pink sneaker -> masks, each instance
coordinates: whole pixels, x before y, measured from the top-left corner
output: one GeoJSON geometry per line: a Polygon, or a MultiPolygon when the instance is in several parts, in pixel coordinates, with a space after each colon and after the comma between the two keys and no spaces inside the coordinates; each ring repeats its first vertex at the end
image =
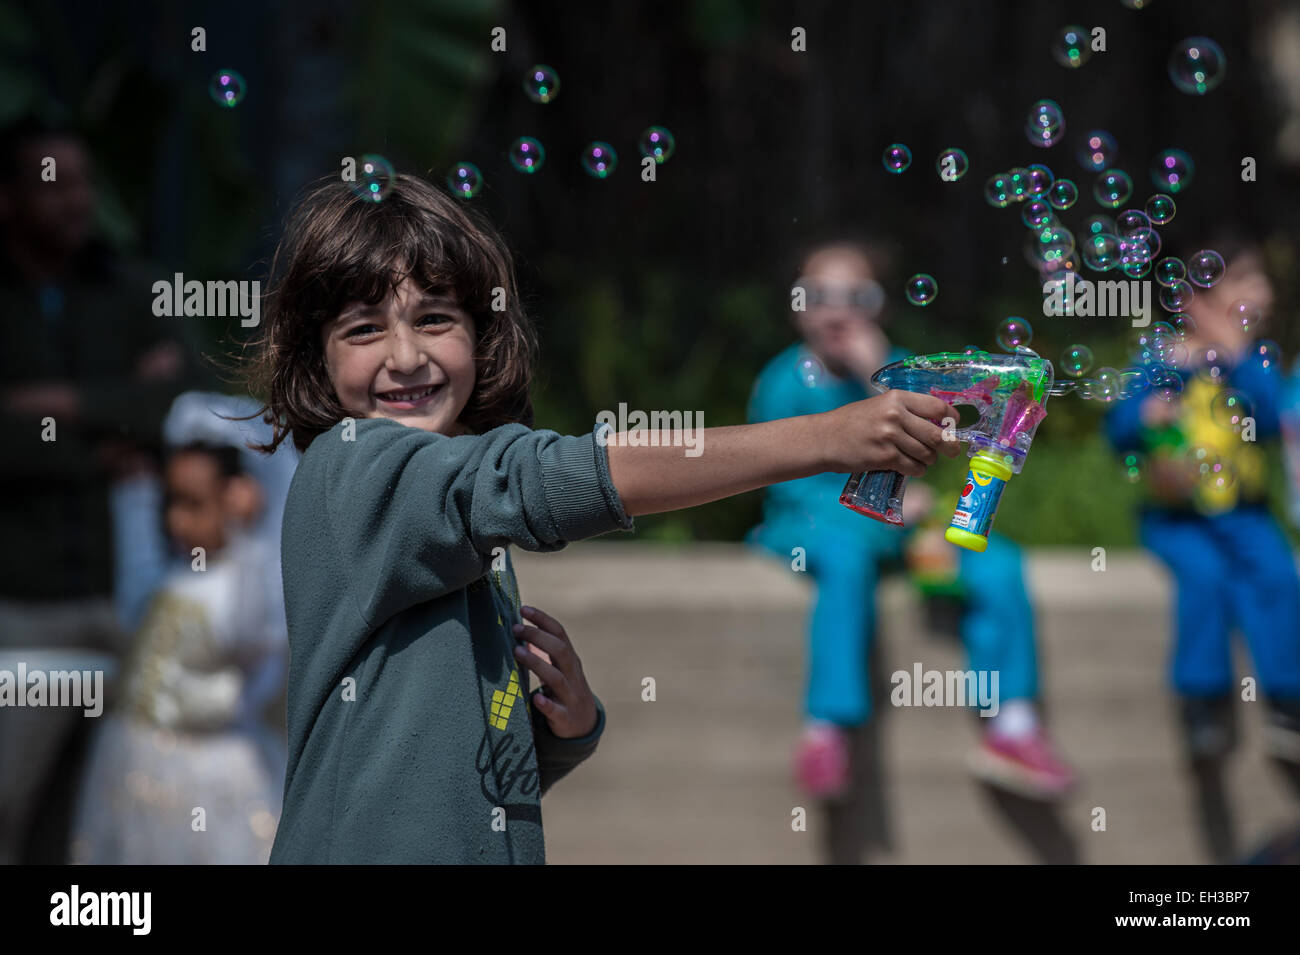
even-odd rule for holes
{"type": "Polygon", "coordinates": [[[796,752],[794,770],[797,783],[804,792],[815,798],[834,800],[847,796],[850,785],[850,749],[848,733],[834,724],[819,722],[805,728],[796,752]]]}
{"type": "Polygon", "coordinates": [[[985,734],[983,741],[970,760],[970,769],[976,777],[990,784],[1032,799],[1050,800],[1060,798],[1072,787],[1075,781],[1074,773],[1057,755],[1045,732],[1041,728],[1026,737],[1012,738],[989,732],[985,734]]]}

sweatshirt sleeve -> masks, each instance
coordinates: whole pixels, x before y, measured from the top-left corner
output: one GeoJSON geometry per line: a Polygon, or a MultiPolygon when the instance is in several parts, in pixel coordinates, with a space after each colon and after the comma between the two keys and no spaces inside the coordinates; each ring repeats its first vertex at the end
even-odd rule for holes
{"type": "MultiPolygon", "coordinates": [[[[561,738],[554,735],[544,715],[534,707],[532,719],[539,772],[540,795],[544,796],[551,786],[569,773],[594,752],[605,727],[606,717],[602,703],[596,696],[597,722],[591,733],[579,738],[561,738]]],[[[534,705],[530,694],[530,706],[534,705]]]]}
{"type": "Polygon", "coordinates": [[[321,444],[326,470],[321,514],[350,577],[359,613],[372,628],[411,607],[465,587],[488,572],[494,548],[514,544],[531,551],[556,551],[572,542],[620,529],[634,529],[609,476],[606,452],[594,433],[571,437],[510,423],[481,435],[449,437],[405,426],[385,418],[356,420],[353,440],[346,440],[342,423],[316,438],[310,450],[321,444]]]}

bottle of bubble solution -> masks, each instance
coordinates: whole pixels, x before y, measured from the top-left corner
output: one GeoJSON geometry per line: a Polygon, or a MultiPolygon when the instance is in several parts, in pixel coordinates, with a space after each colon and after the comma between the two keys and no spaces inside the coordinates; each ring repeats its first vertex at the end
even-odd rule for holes
{"type": "Polygon", "coordinates": [[[985,552],[988,542],[988,537],[1003,491],[1014,472],[1004,461],[1003,457],[985,448],[972,456],[965,484],[950,524],[945,533],[945,539],[955,545],[977,552],[985,552]]]}

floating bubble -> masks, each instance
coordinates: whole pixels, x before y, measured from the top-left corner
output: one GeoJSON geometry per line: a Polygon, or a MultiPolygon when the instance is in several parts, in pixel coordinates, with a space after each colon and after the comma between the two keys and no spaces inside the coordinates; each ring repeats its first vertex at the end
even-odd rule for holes
{"type": "Polygon", "coordinates": [[[1093,130],[1086,135],[1080,147],[1077,157],[1081,165],[1086,169],[1097,172],[1104,170],[1114,163],[1117,152],[1116,140],[1108,132],[1101,130],[1093,130]]]}
{"type": "Polygon", "coordinates": [[[1094,184],[1094,196],[1099,204],[1112,208],[1117,208],[1125,204],[1132,195],[1132,180],[1123,170],[1111,169],[1100,174],[1094,184]]]}
{"type": "Polygon", "coordinates": [[[991,205],[998,208],[1005,208],[1011,202],[1010,187],[1010,176],[1005,173],[999,173],[990,177],[985,186],[985,199],[991,205]]]}
{"type": "Polygon", "coordinates": [[[1151,270],[1150,257],[1149,253],[1140,257],[1132,257],[1121,260],[1120,270],[1127,277],[1131,279],[1140,279],[1149,274],[1151,270]]]}
{"type": "Polygon", "coordinates": [[[1121,399],[1127,399],[1135,397],[1149,389],[1150,383],[1147,372],[1142,367],[1130,367],[1120,372],[1121,399]]]}
{"type": "Polygon", "coordinates": [[[1015,167],[1008,171],[1008,181],[1010,200],[1016,202],[1023,201],[1028,195],[1031,182],[1031,175],[1027,169],[1020,167],[1015,167]]]}
{"type": "Polygon", "coordinates": [[[242,75],[233,70],[221,69],[214,74],[209,83],[209,93],[214,102],[225,108],[235,108],[243,99],[246,92],[246,83],[242,75]]]}
{"type": "Polygon", "coordinates": [[[1170,316],[1169,323],[1174,330],[1177,337],[1180,341],[1185,341],[1196,331],[1196,323],[1190,314],[1186,312],[1176,312],[1170,316]]]}
{"type": "Polygon", "coordinates": [[[807,387],[812,388],[817,386],[823,379],[824,369],[818,360],[812,357],[805,357],[798,362],[796,370],[799,380],[807,387]]]}
{"type": "Polygon", "coordinates": [[[1188,367],[1190,363],[1190,351],[1184,342],[1174,340],[1166,343],[1159,354],[1159,361],[1166,366],[1179,369],[1188,367]]]}
{"type": "Polygon", "coordinates": [[[1135,452],[1130,452],[1123,455],[1122,473],[1125,479],[1131,484],[1138,484],[1142,479],[1145,472],[1145,457],[1135,452]]]}
{"type": "Polygon", "coordinates": [[[545,150],[542,144],[535,138],[526,136],[518,137],[511,145],[509,152],[509,159],[512,166],[518,171],[530,174],[539,171],[545,161],[545,150]]]}
{"type": "Polygon", "coordinates": [[[1270,372],[1280,371],[1282,367],[1281,362],[1281,351],[1279,346],[1276,342],[1267,339],[1256,342],[1251,349],[1251,353],[1260,364],[1263,369],[1270,372]]]}
{"type": "Polygon", "coordinates": [[[1148,374],[1151,393],[1167,402],[1172,402],[1180,396],[1183,390],[1183,380],[1176,370],[1158,367],[1150,370],[1148,374]]]}
{"type": "Polygon", "coordinates": [[[1253,406],[1248,396],[1243,392],[1228,387],[1214,395],[1211,401],[1211,417],[1216,424],[1239,434],[1244,424],[1244,419],[1253,416],[1253,406]]]}
{"type": "Polygon", "coordinates": [[[662,164],[668,161],[675,151],[675,137],[668,129],[662,126],[650,126],[642,132],[638,145],[642,157],[654,157],[656,164],[662,164]]]}
{"type": "Polygon", "coordinates": [[[1084,239],[1080,247],[1081,258],[1086,266],[1095,271],[1102,272],[1114,269],[1119,265],[1120,243],[1117,237],[1108,233],[1101,233],[1091,235],[1084,239]]]}
{"type": "Polygon", "coordinates": [[[1027,167],[1026,171],[1028,175],[1028,191],[1031,196],[1040,196],[1049,191],[1055,179],[1052,169],[1041,163],[1034,163],[1027,167]]]}
{"type": "Polygon", "coordinates": [[[1189,154],[1179,149],[1167,149],[1156,156],[1152,163],[1150,170],[1151,179],[1157,189],[1164,190],[1175,195],[1188,188],[1194,179],[1195,165],[1189,154]]]}
{"type": "Polygon", "coordinates": [[[1035,233],[1036,243],[1036,258],[1044,265],[1053,269],[1062,267],[1063,263],[1075,250],[1076,246],[1073,234],[1058,222],[1053,221],[1040,226],[1035,233]]]}
{"type": "Polygon", "coordinates": [[[1235,470],[1230,461],[1222,457],[1213,450],[1203,446],[1194,446],[1185,451],[1185,459],[1192,468],[1203,489],[1210,494],[1225,492],[1229,490],[1235,482],[1235,470]]]}
{"type": "Polygon", "coordinates": [[[361,156],[356,170],[357,180],[349,185],[353,193],[364,200],[376,203],[381,202],[391,191],[395,174],[393,166],[385,157],[375,154],[366,154],[361,156]]]}
{"type": "Polygon", "coordinates": [[[1231,369],[1231,360],[1230,353],[1220,344],[1209,344],[1198,353],[1197,360],[1202,375],[1215,383],[1220,383],[1225,380],[1231,369]]]}
{"type": "Polygon", "coordinates": [[[447,175],[446,182],[451,192],[459,198],[466,199],[474,197],[481,190],[484,181],[480,170],[472,163],[464,161],[454,164],[447,175]]]}
{"type": "Polygon", "coordinates": [[[1122,236],[1119,239],[1119,264],[1121,269],[1128,272],[1130,266],[1138,266],[1149,267],[1152,257],[1150,249],[1146,242],[1140,237],[1122,236]]]}
{"type": "Polygon", "coordinates": [[[554,69],[544,64],[536,64],[525,75],[523,81],[523,88],[529,99],[535,102],[545,104],[553,101],[558,94],[560,87],[559,78],[554,69]]]}
{"type": "Polygon", "coordinates": [[[1229,308],[1229,314],[1234,326],[1244,332],[1248,332],[1258,326],[1263,316],[1263,310],[1255,303],[1245,299],[1234,301],[1229,308]]]}
{"type": "Polygon", "coordinates": [[[1093,353],[1087,345],[1075,344],[1067,347],[1061,359],[1062,371],[1067,375],[1075,378],[1087,374],[1093,364],[1093,353]]]}
{"type": "Polygon", "coordinates": [[[1028,346],[1032,340],[1032,329],[1028,321],[1019,317],[1013,316],[1001,321],[997,331],[997,340],[1001,348],[1009,352],[1013,352],[1018,348],[1028,346]]]}
{"type": "Polygon", "coordinates": [[[1061,107],[1054,100],[1045,99],[1035,102],[1031,107],[1026,121],[1025,132],[1031,144],[1043,148],[1052,146],[1059,142],[1065,133],[1065,119],[1061,107]]]}
{"type": "Polygon", "coordinates": [[[1118,234],[1118,227],[1114,218],[1104,214],[1096,214],[1084,220],[1082,228],[1084,233],[1090,235],[1096,235],[1102,233],[1106,233],[1114,236],[1118,234]]]}
{"type": "Polygon", "coordinates": [[[1194,298],[1194,289],[1187,281],[1179,280],[1167,286],[1162,286],[1159,290],[1159,298],[1161,306],[1168,312],[1183,312],[1194,298]]]}
{"type": "Polygon", "coordinates": [[[611,175],[617,166],[618,160],[616,152],[610,144],[600,141],[595,141],[587,144],[581,156],[581,165],[585,172],[594,178],[603,179],[611,175]]]}
{"type": "Polygon", "coordinates": [[[882,159],[885,169],[891,173],[900,174],[910,166],[912,159],[911,151],[905,144],[895,143],[886,147],[882,159]]]}
{"type": "Polygon", "coordinates": [[[1078,197],[1078,188],[1071,179],[1062,178],[1055,181],[1048,191],[1049,202],[1053,209],[1063,211],[1069,209],[1074,205],[1078,197]]]}
{"type": "Polygon", "coordinates": [[[940,152],[936,160],[936,168],[942,181],[948,182],[957,181],[964,177],[969,167],[969,161],[965,152],[959,148],[949,147],[940,152]]]}
{"type": "Polygon", "coordinates": [[[1116,369],[1109,367],[1102,367],[1098,372],[1094,380],[1093,397],[1097,400],[1107,403],[1117,400],[1121,397],[1122,389],[1120,373],[1116,369]]]}
{"type": "Polygon", "coordinates": [[[1201,250],[1189,258],[1186,264],[1188,277],[1195,284],[1205,288],[1211,287],[1221,280],[1225,271],[1225,264],[1223,258],[1216,252],[1212,250],[1201,250]]]}
{"type": "Polygon", "coordinates": [[[1161,285],[1167,287],[1186,278],[1187,270],[1182,260],[1173,256],[1169,256],[1160,260],[1156,265],[1155,274],[1156,281],[1161,285]]]}
{"type": "Polygon", "coordinates": [[[1176,212],[1176,205],[1172,197],[1162,194],[1155,194],[1148,199],[1145,208],[1145,212],[1151,223],[1158,225],[1163,225],[1173,220],[1176,212]]]}
{"type": "Polygon", "coordinates": [[[1073,25],[1059,29],[1052,40],[1051,53],[1058,63],[1069,68],[1078,68],[1085,64],[1091,57],[1090,33],[1087,28],[1073,25]]]}
{"type": "Polygon", "coordinates": [[[1212,39],[1198,36],[1185,39],[1175,46],[1168,59],[1168,72],[1175,86],[1182,92],[1192,95],[1203,95],[1215,89],[1222,81],[1226,73],[1226,57],[1221,47],[1212,39]]]}
{"type": "Polygon", "coordinates": [[[1055,217],[1050,204],[1041,200],[1036,199],[1027,202],[1022,210],[1021,218],[1025,225],[1031,228],[1038,228],[1054,221],[1055,217]]]}
{"type": "Polygon", "coordinates": [[[1146,229],[1150,227],[1150,220],[1144,211],[1134,209],[1127,209],[1116,216],[1117,234],[1123,236],[1131,236],[1139,230],[1146,229]]]}
{"type": "Polygon", "coordinates": [[[937,295],[938,289],[936,280],[930,275],[926,273],[917,273],[908,280],[905,289],[905,296],[910,303],[919,306],[925,306],[933,302],[937,295]]]}

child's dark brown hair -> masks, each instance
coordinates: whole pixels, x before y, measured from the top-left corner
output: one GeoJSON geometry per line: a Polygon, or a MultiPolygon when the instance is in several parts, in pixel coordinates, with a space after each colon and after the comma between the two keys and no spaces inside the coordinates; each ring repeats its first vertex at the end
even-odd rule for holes
{"type": "Polygon", "coordinates": [[[392,177],[391,191],[378,202],[357,195],[349,184],[333,178],[314,185],[294,209],[273,259],[262,311],[262,335],[245,347],[253,353],[237,372],[241,383],[265,405],[258,413],[274,428],[271,442],[248,447],[270,454],[290,433],[299,452],[305,452],[313,440],[347,416],[328,376],[319,331],[349,303],[379,304],[408,276],[424,291],[451,296],[475,321],[475,388],[458,421],[477,433],[511,422],[534,424],[529,388],[537,348],[535,332],[519,301],[511,255],[497,232],[460,203],[419,177],[401,174],[392,177]]]}

